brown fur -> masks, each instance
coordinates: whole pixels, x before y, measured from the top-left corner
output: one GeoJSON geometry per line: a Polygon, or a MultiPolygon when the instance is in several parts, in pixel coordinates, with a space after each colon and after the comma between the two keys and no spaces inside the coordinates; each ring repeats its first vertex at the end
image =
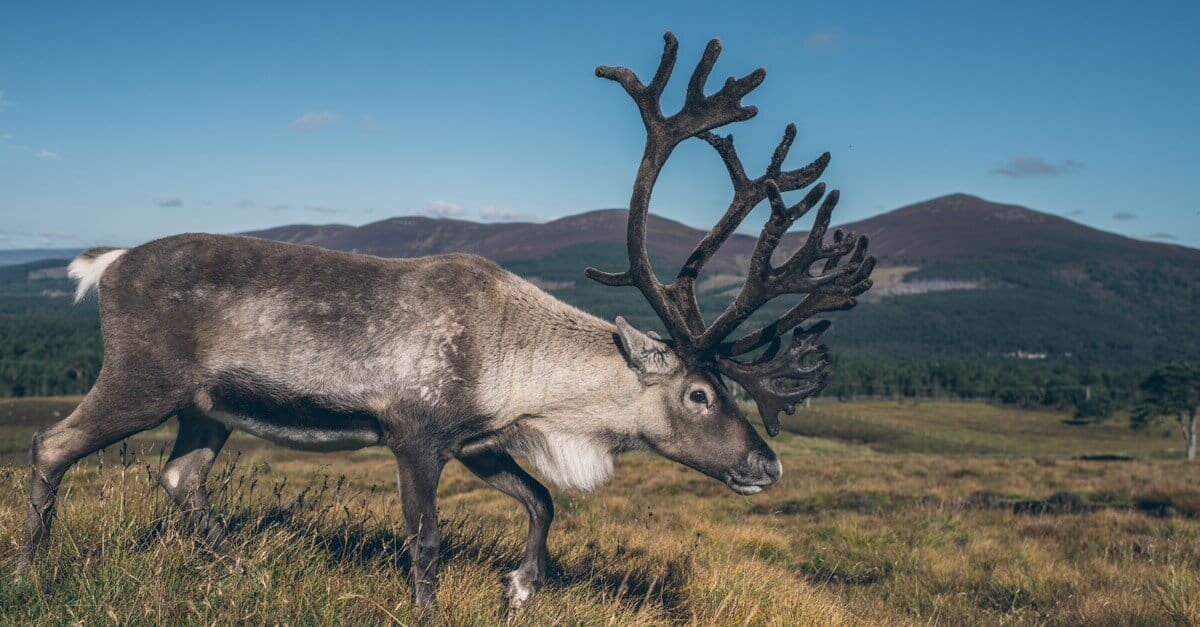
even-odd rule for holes
{"type": "Polygon", "coordinates": [[[553,510],[546,490],[515,463],[511,454],[523,455],[554,483],[589,490],[608,478],[612,453],[647,447],[748,494],[778,479],[778,460],[740,413],[719,378],[711,372],[691,370],[663,342],[630,328],[615,326],[569,306],[487,260],[466,254],[410,259],[384,259],[242,237],[192,234],[161,239],[117,254],[111,249],[88,250],[77,261],[79,272],[97,271],[105,362],[95,386],[72,415],[37,434],[31,450],[32,482],[25,555],[28,560],[47,539],[57,487],[65,471],[81,456],[179,415],[180,435],[162,478],[165,489],[191,512],[202,533],[218,547],[224,532],[204,497],[203,480],[232,427],[287,445],[327,451],[382,444],[395,452],[405,519],[411,534],[416,598],[422,604],[433,603],[438,542],[435,497],[441,467],[456,457],[481,478],[522,502],[531,515],[530,536],[525,558],[509,581],[508,602],[522,604],[544,580],[545,540],[553,510]],[[90,267],[102,258],[108,267],[90,267]]]}

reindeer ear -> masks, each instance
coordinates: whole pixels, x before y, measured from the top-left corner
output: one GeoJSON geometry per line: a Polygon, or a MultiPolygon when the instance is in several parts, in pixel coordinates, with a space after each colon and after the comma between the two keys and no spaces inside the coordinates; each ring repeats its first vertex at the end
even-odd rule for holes
{"type": "Polygon", "coordinates": [[[655,332],[644,333],[630,325],[623,318],[618,316],[615,320],[622,349],[631,366],[643,377],[668,374],[674,371],[679,365],[678,360],[669,348],[655,332]]]}

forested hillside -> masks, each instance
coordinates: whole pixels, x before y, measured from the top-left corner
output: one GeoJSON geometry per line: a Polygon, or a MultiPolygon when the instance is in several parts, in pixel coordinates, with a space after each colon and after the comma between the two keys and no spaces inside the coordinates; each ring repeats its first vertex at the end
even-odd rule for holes
{"type": "MultiPolygon", "coordinates": [[[[950,395],[996,398],[1014,402],[1073,405],[1090,396],[1093,402],[1124,402],[1138,375],[1164,360],[1200,359],[1200,250],[1139,241],[1084,227],[1059,217],[957,194],[907,207],[845,227],[872,235],[872,248],[880,258],[875,287],[853,312],[831,315],[836,322],[826,337],[840,358],[828,393],[843,395],[950,395]]],[[[620,314],[645,327],[658,327],[657,320],[634,288],[604,288],[582,276],[587,265],[615,271],[625,266],[624,211],[606,210],[567,217],[550,223],[489,225],[452,220],[396,218],[361,227],[299,225],[252,233],[256,236],[389,256],[465,251],[489,256],[558,297],[607,319],[620,314]]],[[[94,301],[71,305],[71,286],[62,276],[63,260],[46,260],[0,268],[0,395],[31,395],[84,391],[99,368],[101,354],[94,301]]],[[[708,268],[699,285],[705,316],[715,316],[736,291],[753,238],[737,235],[708,268]]],[[[664,280],[669,280],[702,232],[669,220],[653,217],[649,226],[653,260],[664,280]]],[[[768,319],[790,304],[782,301],[761,312],[750,324],[768,319]]],[[[782,248],[798,245],[803,234],[792,233],[782,248]]]]}

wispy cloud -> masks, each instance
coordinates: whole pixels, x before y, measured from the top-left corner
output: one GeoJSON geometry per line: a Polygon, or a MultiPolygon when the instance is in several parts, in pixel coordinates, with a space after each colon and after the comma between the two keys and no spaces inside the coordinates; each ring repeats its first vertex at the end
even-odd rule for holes
{"type": "Polygon", "coordinates": [[[1163,232],[1156,233],[1152,233],[1145,236],[1146,239],[1150,239],[1168,241],[1178,241],[1178,237],[1172,234],[1163,232]]]}
{"type": "Polygon", "coordinates": [[[372,115],[364,115],[361,120],[361,126],[363,130],[370,132],[379,132],[384,130],[384,126],[373,119],[372,115]]]}
{"type": "Polygon", "coordinates": [[[44,231],[34,232],[19,230],[11,230],[13,231],[0,232],[0,241],[6,241],[23,242],[27,245],[33,244],[40,245],[60,245],[65,240],[75,239],[78,236],[74,233],[59,231],[44,231]]]}
{"type": "Polygon", "coordinates": [[[60,154],[42,147],[36,154],[37,158],[50,159],[61,159],[60,154]]]}
{"type": "Polygon", "coordinates": [[[272,205],[267,208],[272,211],[284,211],[290,209],[290,205],[283,203],[272,205]]]}
{"type": "Polygon", "coordinates": [[[1003,164],[990,170],[989,173],[1013,178],[1048,177],[1061,175],[1077,170],[1082,167],[1082,163],[1068,159],[1055,164],[1038,157],[1028,156],[1014,156],[1003,164]]]}
{"type": "Polygon", "coordinates": [[[479,211],[479,215],[482,220],[492,222],[539,222],[544,219],[535,213],[508,209],[492,206],[487,206],[479,211]]]}
{"type": "Polygon", "coordinates": [[[813,50],[826,50],[835,48],[841,45],[843,38],[842,33],[836,29],[828,29],[809,34],[804,40],[803,44],[806,49],[813,50]]]}
{"type": "Polygon", "coordinates": [[[179,207],[183,206],[184,202],[182,198],[174,196],[167,196],[163,197],[158,197],[154,199],[154,203],[160,207],[179,207]]]}
{"type": "Polygon", "coordinates": [[[327,111],[321,111],[317,112],[306,112],[291,122],[291,128],[301,131],[310,131],[333,127],[337,125],[339,121],[339,117],[334,113],[327,111]]]}
{"type": "Polygon", "coordinates": [[[1085,212],[1079,209],[1074,209],[1063,214],[1067,217],[1076,217],[1081,215],[1085,212]]]}
{"type": "Polygon", "coordinates": [[[1128,211],[1119,211],[1112,215],[1113,219],[1121,221],[1128,221],[1137,219],[1138,215],[1128,211]]]}
{"type": "Polygon", "coordinates": [[[343,214],[348,213],[348,210],[339,208],[334,208],[322,206],[307,205],[302,208],[309,212],[325,214],[343,214]]]}
{"type": "Polygon", "coordinates": [[[256,202],[251,200],[242,200],[237,203],[236,207],[244,209],[256,207],[256,202]]]}
{"type": "Polygon", "coordinates": [[[459,217],[466,213],[465,209],[460,205],[450,202],[442,200],[436,200],[431,202],[420,212],[430,216],[441,218],[459,217]]]}
{"type": "Polygon", "coordinates": [[[11,103],[6,99],[6,95],[4,91],[0,90],[0,111],[5,110],[11,103]]]}

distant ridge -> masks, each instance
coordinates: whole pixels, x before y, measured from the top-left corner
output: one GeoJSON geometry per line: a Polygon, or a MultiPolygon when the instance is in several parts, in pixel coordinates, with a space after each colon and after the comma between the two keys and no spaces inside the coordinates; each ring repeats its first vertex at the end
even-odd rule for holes
{"type": "Polygon", "coordinates": [[[75,257],[82,249],[74,248],[58,249],[38,248],[36,249],[20,249],[0,250],[0,266],[23,264],[48,259],[67,259],[75,257]]]}
{"type": "MultiPolygon", "coordinates": [[[[1146,367],[1164,360],[1200,358],[1200,249],[1138,240],[1084,226],[1063,217],[965,194],[951,194],[907,206],[841,227],[871,236],[871,251],[879,259],[874,288],[851,315],[838,315],[829,339],[843,352],[899,359],[1043,360],[1060,364],[1103,364],[1115,368],[1146,367]]],[[[408,256],[460,251],[490,257],[572,303],[604,317],[619,315],[650,328],[658,323],[635,289],[607,289],[583,278],[583,269],[590,264],[617,271],[625,265],[626,210],[605,208],[544,223],[485,224],[418,217],[395,218],[358,227],[296,225],[250,234],[386,256],[408,256]]],[[[707,266],[699,284],[701,307],[711,320],[738,289],[756,239],[735,234],[707,266]]],[[[648,219],[650,251],[664,280],[670,279],[704,232],[658,215],[648,219]]],[[[807,233],[790,233],[778,250],[785,256],[801,244],[807,233]]]]}
{"type": "MultiPolygon", "coordinates": [[[[871,236],[871,251],[885,265],[919,266],[930,262],[1039,259],[1070,263],[1098,263],[1137,266],[1200,263],[1200,250],[1173,244],[1138,240],[1088,227],[1056,215],[958,193],[916,203],[840,227],[871,236]]],[[[540,223],[525,222],[487,223],[418,216],[395,217],[359,226],[339,224],[292,224],[243,233],[250,236],[387,257],[408,257],[455,252],[470,252],[502,262],[540,259],[568,247],[584,243],[625,244],[626,209],[599,209],[540,223]]],[[[652,214],[647,223],[652,254],[670,263],[681,264],[705,232],[676,221],[652,214]]],[[[741,273],[755,243],[753,237],[735,233],[707,267],[712,273],[741,273]]],[[[47,259],[73,258],[81,249],[0,250],[0,265],[12,265],[47,259]]],[[[798,246],[806,234],[794,231],[785,238],[781,252],[798,246]]]]}
{"type": "MultiPolygon", "coordinates": [[[[452,219],[438,219],[418,216],[396,217],[356,227],[341,225],[293,225],[245,233],[244,235],[388,257],[407,257],[454,252],[474,253],[500,262],[539,259],[573,245],[596,242],[624,244],[627,214],[625,209],[602,209],[565,217],[544,223],[517,222],[488,224],[452,219]]],[[[681,263],[693,249],[703,232],[667,218],[651,215],[646,226],[653,253],[661,258],[681,263]]],[[[712,268],[719,271],[734,271],[739,257],[749,255],[754,245],[753,238],[736,234],[711,263],[712,268]]]]}
{"type": "MultiPolygon", "coordinates": [[[[1062,217],[964,194],[951,194],[842,226],[871,236],[871,250],[881,261],[874,274],[875,286],[851,315],[837,314],[828,338],[841,355],[863,355],[864,365],[874,359],[996,361],[1013,364],[1035,360],[1050,364],[1140,368],[1175,359],[1200,359],[1200,249],[1137,240],[1089,228],[1062,217]]],[[[625,236],[627,211],[603,208],[542,223],[486,223],[412,216],[396,217],[364,225],[290,225],[245,233],[251,236],[389,257],[406,257],[464,251],[489,257],[568,302],[608,319],[620,315],[644,328],[655,328],[659,321],[635,288],[606,288],[583,277],[587,265],[620,271],[626,263],[625,236]]],[[[732,236],[706,268],[696,288],[704,315],[710,320],[726,306],[741,283],[755,239],[741,234],[732,236]]],[[[663,280],[669,280],[705,232],[659,216],[648,217],[650,251],[663,280]]],[[[30,291],[58,293],[38,284],[55,278],[52,260],[4,267],[0,280],[27,284],[30,291]]],[[[787,235],[779,253],[786,256],[806,238],[804,231],[787,235]]],[[[790,304],[782,299],[759,313],[763,324],[790,304]]],[[[76,250],[41,251],[62,261],[76,250]]]]}
{"type": "MultiPolygon", "coordinates": [[[[950,194],[904,207],[841,227],[871,236],[871,251],[885,264],[915,265],[935,261],[1039,258],[1069,262],[1094,261],[1135,265],[1200,262],[1200,250],[1177,245],[1138,240],[1091,228],[1059,216],[1014,205],[997,203],[967,194],[950,194]]],[[[451,252],[471,252],[499,261],[539,259],[568,246],[588,242],[624,244],[627,210],[602,208],[543,223],[485,223],[413,216],[393,218],[356,227],[344,225],[292,225],[245,233],[252,236],[389,257],[406,257],[451,252]]],[[[647,224],[652,253],[673,263],[683,262],[704,232],[667,218],[651,215],[647,224]]],[[[751,253],[755,239],[740,234],[732,236],[709,267],[720,273],[741,272],[741,261],[751,253]]],[[[797,247],[806,234],[793,231],[780,248],[797,247]]]]}
{"type": "Polygon", "coordinates": [[[1088,227],[1060,216],[1036,211],[1021,206],[991,202],[969,194],[953,194],[901,207],[892,211],[843,226],[849,229],[870,234],[872,251],[882,262],[913,263],[974,259],[1018,259],[1028,256],[1073,261],[1092,259],[1110,262],[1141,265],[1170,261],[1200,260],[1200,250],[1172,244],[1142,241],[1088,227]]]}

